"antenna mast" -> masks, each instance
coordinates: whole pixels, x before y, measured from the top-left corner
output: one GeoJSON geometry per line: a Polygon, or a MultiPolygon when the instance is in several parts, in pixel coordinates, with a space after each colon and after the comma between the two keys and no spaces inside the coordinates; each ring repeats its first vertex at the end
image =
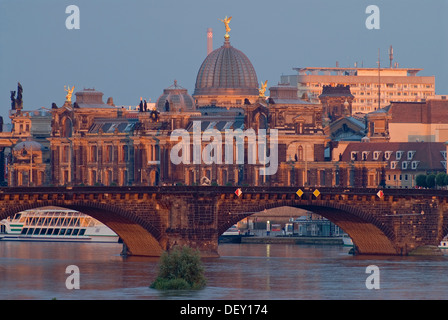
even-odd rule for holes
{"type": "Polygon", "coordinates": [[[378,63],[377,61],[378,65],[378,111],[380,108],[381,103],[380,101],[381,95],[380,84],[381,86],[380,75],[380,49],[378,49],[378,63]]]}

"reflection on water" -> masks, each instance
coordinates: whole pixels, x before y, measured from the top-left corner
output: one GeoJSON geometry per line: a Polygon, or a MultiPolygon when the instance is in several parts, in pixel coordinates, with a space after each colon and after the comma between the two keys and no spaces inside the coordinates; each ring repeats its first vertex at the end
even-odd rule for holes
{"type": "Polygon", "coordinates": [[[120,244],[8,242],[0,242],[0,299],[202,299],[253,300],[270,299],[448,299],[446,289],[448,282],[446,275],[448,263],[448,256],[427,258],[415,257],[354,257],[347,254],[348,248],[340,246],[316,246],[272,244],[223,244],[219,246],[220,258],[205,259],[204,264],[208,284],[206,288],[200,291],[172,292],[159,292],[148,287],[155,278],[158,270],[158,258],[130,257],[124,258],[119,255],[121,248],[120,244]],[[68,276],[65,272],[67,265],[77,265],[80,270],[80,290],[69,290],[64,286],[68,276]],[[377,265],[380,270],[380,290],[368,290],[364,284],[368,276],[365,268],[370,265],[377,265]]]}

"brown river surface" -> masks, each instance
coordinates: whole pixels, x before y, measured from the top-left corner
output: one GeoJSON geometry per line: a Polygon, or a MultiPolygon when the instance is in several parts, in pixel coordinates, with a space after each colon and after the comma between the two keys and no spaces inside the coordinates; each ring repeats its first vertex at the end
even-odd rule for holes
{"type": "Polygon", "coordinates": [[[158,259],[138,257],[120,257],[121,244],[81,243],[62,243],[12,242],[2,241],[0,245],[0,299],[65,300],[85,299],[90,300],[166,300],[170,299],[195,300],[290,300],[309,299],[313,300],[404,299],[448,299],[448,255],[428,258],[416,257],[373,257],[353,256],[348,254],[349,247],[319,245],[255,244],[219,244],[220,257],[203,260],[207,282],[206,288],[198,291],[162,292],[149,288],[158,271],[158,259]],[[79,269],[79,289],[67,290],[66,281],[70,274],[65,272],[68,265],[76,265],[79,269]],[[371,273],[366,273],[366,267],[377,265],[379,289],[367,289],[366,282],[371,273]]]}

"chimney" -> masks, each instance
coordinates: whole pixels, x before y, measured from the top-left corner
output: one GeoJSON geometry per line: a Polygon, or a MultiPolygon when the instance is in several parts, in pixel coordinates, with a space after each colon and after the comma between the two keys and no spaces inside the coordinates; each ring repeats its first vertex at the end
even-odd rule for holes
{"type": "Polygon", "coordinates": [[[391,44],[389,51],[390,67],[391,69],[393,65],[393,48],[391,44]]]}
{"type": "Polygon", "coordinates": [[[213,50],[213,33],[212,28],[208,28],[207,31],[207,55],[211,53],[213,50]]]}

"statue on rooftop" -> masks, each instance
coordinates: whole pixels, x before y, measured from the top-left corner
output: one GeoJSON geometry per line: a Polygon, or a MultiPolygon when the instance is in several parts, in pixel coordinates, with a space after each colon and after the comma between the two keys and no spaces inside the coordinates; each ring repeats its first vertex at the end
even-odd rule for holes
{"type": "Polygon", "coordinates": [[[17,100],[18,103],[17,106],[22,106],[22,94],[23,90],[22,86],[19,81],[18,83],[17,100]]]}
{"type": "Polygon", "coordinates": [[[232,18],[232,17],[231,15],[228,19],[227,15],[224,19],[218,19],[221,21],[225,24],[226,33],[225,36],[227,38],[229,37],[229,33],[231,29],[230,30],[229,24],[232,18]]]}
{"type": "Polygon", "coordinates": [[[11,98],[11,109],[14,110],[15,110],[16,102],[15,97],[16,91],[10,91],[11,93],[10,100],[11,98]]]}
{"type": "Polygon", "coordinates": [[[266,89],[267,87],[267,81],[268,83],[267,79],[264,83],[262,81],[261,86],[259,89],[259,96],[260,98],[264,98],[265,96],[266,89]]]}
{"type": "Polygon", "coordinates": [[[74,88],[76,87],[73,86],[70,90],[70,87],[68,86],[64,86],[64,89],[67,93],[66,97],[66,101],[71,102],[71,100],[74,88]]]}

